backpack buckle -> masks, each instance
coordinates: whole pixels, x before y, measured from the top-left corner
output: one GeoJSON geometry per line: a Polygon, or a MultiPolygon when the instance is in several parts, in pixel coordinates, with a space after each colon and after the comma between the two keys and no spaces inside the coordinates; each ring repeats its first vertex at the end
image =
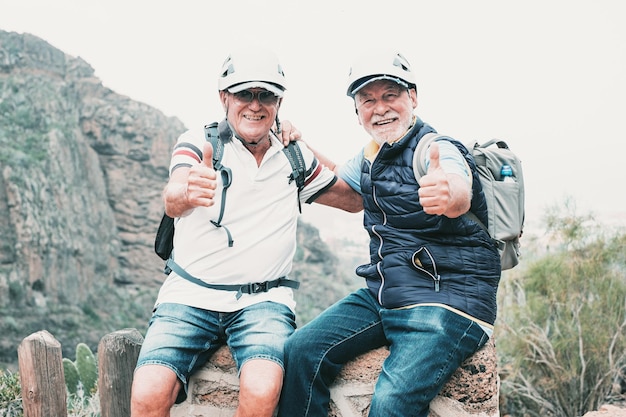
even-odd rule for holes
{"type": "Polygon", "coordinates": [[[267,284],[267,282],[256,282],[258,283],[254,283],[248,284],[248,289],[250,294],[254,294],[268,291],[267,284]]]}

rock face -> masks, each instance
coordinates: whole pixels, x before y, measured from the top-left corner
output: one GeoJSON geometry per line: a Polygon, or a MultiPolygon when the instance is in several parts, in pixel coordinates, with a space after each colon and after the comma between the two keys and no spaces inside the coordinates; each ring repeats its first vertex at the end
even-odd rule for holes
{"type": "Polygon", "coordinates": [[[171,145],[184,128],[180,121],[164,116],[161,112],[106,89],[94,75],[94,70],[81,59],[69,56],[36,37],[0,31],[0,141],[1,145],[0,208],[9,216],[0,216],[0,233],[11,238],[0,246],[0,284],[4,287],[23,283],[25,300],[36,300],[39,292],[47,298],[83,297],[93,276],[106,283],[120,282],[147,283],[155,277],[142,266],[156,263],[150,247],[145,247],[153,238],[162,208],[159,196],[166,181],[171,145]]]}
{"type": "MultiPolygon", "coordinates": [[[[82,312],[91,308],[91,298],[101,288],[125,286],[131,288],[147,286],[162,278],[162,264],[152,250],[154,235],[163,210],[160,195],[167,178],[169,159],[173,143],[185,128],[178,119],[167,117],[158,110],[115,93],[103,86],[86,61],[65,54],[37,37],[0,30],[0,237],[0,306],[6,318],[8,310],[38,310],[44,315],[51,304],[79,306],[82,312]]],[[[15,328],[23,327],[14,314],[15,328]]],[[[2,349],[13,349],[18,344],[14,342],[2,349]]]]}

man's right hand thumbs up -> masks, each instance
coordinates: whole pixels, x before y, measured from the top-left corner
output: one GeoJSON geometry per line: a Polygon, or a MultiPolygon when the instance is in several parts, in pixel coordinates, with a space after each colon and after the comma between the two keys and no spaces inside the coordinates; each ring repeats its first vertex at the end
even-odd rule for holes
{"type": "Polygon", "coordinates": [[[203,156],[202,165],[203,165],[208,168],[213,169],[213,148],[211,143],[207,141],[204,145],[203,152],[203,156]]]}
{"type": "Polygon", "coordinates": [[[210,142],[205,142],[203,149],[203,158],[201,163],[190,168],[187,183],[187,199],[189,204],[194,207],[201,206],[209,207],[214,204],[214,197],[217,184],[216,177],[216,172],[213,167],[213,148],[210,142]]]}

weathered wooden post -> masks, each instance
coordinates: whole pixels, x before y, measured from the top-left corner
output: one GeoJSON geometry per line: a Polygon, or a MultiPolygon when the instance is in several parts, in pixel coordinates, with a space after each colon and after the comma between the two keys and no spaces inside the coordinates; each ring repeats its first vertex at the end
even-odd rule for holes
{"type": "Polygon", "coordinates": [[[18,359],[22,398],[25,417],[67,417],[67,397],[63,369],[61,344],[48,332],[44,330],[32,334],[24,339],[18,347],[18,359]]]}
{"type": "Polygon", "coordinates": [[[130,413],[130,397],[134,370],[143,341],[143,337],[137,329],[123,329],[104,336],[100,341],[98,348],[98,390],[102,417],[128,417],[130,413]]]}

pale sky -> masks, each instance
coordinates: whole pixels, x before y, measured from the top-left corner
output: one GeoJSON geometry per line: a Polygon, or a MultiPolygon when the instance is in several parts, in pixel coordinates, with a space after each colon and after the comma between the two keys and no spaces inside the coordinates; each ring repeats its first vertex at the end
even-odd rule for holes
{"type": "Polygon", "coordinates": [[[602,218],[617,218],[626,225],[626,178],[625,131],[621,122],[626,116],[626,9],[622,0],[449,1],[391,0],[243,1],[81,0],[0,0],[0,29],[37,35],[64,52],[87,61],[106,87],[181,119],[188,128],[223,118],[217,95],[217,74],[230,49],[240,45],[262,45],[277,51],[286,73],[288,88],[280,115],[300,128],[306,141],[341,164],[368,141],[364,130],[359,126],[351,100],[345,94],[347,76],[352,56],[365,49],[395,45],[410,61],[417,76],[419,105],[415,113],[439,131],[467,143],[496,137],[505,140],[523,161],[526,190],[527,225],[538,225],[544,209],[572,197],[581,214],[590,211],[602,218]]]}

